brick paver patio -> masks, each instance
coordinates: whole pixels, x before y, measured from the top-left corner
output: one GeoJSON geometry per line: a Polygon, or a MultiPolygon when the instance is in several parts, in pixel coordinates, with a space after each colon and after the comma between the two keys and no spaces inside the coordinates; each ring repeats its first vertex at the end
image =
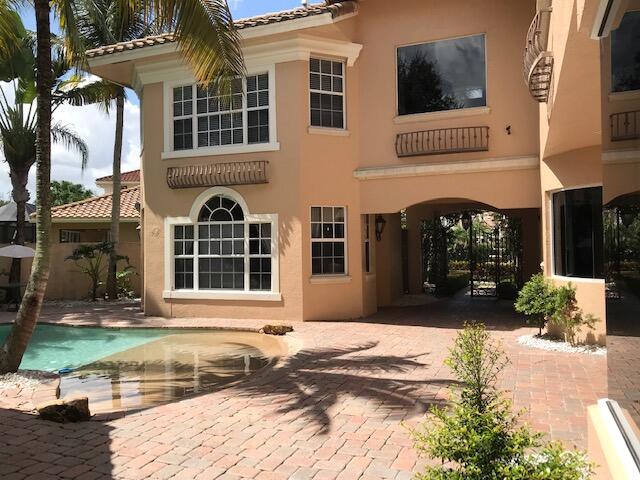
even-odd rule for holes
{"type": "MultiPolygon", "coordinates": [[[[511,314],[509,306],[481,301],[470,310],[466,304],[435,303],[428,306],[389,309],[364,322],[320,322],[297,324],[291,338],[296,352],[271,369],[260,372],[235,386],[147,410],[114,417],[97,416],[90,423],[61,425],[44,422],[24,411],[1,408],[0,479],[105,478],[272,479],[409,479],[422,462],[412,450],[409,434],[401,422],[416,426],[430,405],[445,402],[452,379],[443,361],[462,320],[484,320],[503,343],[512,362],[502,381],[518,407],[529,408],[528,420],[534,427],[567,444],[586,448],[586,407],[607,394],[606,357],[562,354],[524,348],[517,344],[516,337],[534,330],[522,326],[511,314]]],[[[80,322],[117,325],[154,324],[193,326],[215,325],[258,328],[265,322],[194,319],[143,319],[136,311],[118,306],[90,313],[50,309],[43,317],[44,321],[80,322]]]]}

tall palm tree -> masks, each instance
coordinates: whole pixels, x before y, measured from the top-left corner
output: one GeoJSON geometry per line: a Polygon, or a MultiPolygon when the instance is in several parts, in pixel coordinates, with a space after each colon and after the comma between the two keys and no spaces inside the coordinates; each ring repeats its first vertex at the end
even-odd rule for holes
{"type": "MultiPolygon", "coordinates": [[[[150,24],[146,21],[144,11],[140,9],[128,15],[123,16],[123,12],[119,7],[120,0],[76,0],[76,23],[78,31],[82,37],[87,48],[93,48],[136,39],[159,33],[154,22],[150,24]]],[[[118,260],[119,228],[120,222],[121,172],[121,163],[124,121],[125,88],[118,86],[114,86],[114,98],[116,106],[115,133],[112,174],[113,186],[110,237],[112,247],[109,257],[106,290],[109,299],[117,299],[117,286],[116,275],[118,260]]]]}
{"type": "MultiPolygon", "coordinates": [[[[37,96],[36,189],[37,199],[36,250],[29,282],[11,331],[0,350],[0,373],[17,370],[27,346],[40,313],[49,275],[50,259],[51,200],[50,193],[52,87],[53,79],[51,54],[52,50],[50,20],[52,5],[64,36],[66,49],[75,62],[82,62],[84,50],[82,40],[76,24],[75,9],[76,0],[34,0],[36,27],[36,92],[37,96]]],[[[154,23],[161,29],[172,29],[175,33],[182,56],[190,65],[197,80],[202,83],[218,82],[223,87],[235,76],[245,73],[239,35],[235,28],[226,0],[119,0],[117,6],[122,11],[122,20],[138,11],[142,11],[147,23],[154,23]]],[[[3,15],[0,7],[0,20],[3,15]]]]}
{"type": "MultiPolygon", "coordinates": [[[[19,38],[12,49],[6,52],[0,51],[0,81],[8,82],[13,90],[9,92],[1,91],[0,102],[0,144],[9,167],[12,186],[12,196],[17,206],[16,233],[14,243],[24,246],[25,216],[26,203],[30,197],[27,187],[29,173],[36,160],[36,137],[37,117],[32,104],[35,96],[35,55],[33,51],[33,36],[19,22],[19,38]],[[9,100],[6,93],[13,93],[13,99],[9,100]]],[[[80,85],[74,77],[65,80],[61,78],[71,69],[62,50],[56,49],[53,64],[53,73],[56,80],[53,91],[53,110],[65,103],[80,105],[100,101],[111,93],[105,86],[102,94],[92,86],[80,85]]],[[[88,148],[84,141],[78,137],[72,129],[60,124],[55,124],[52,128],[52,137],[54,141],[62,143],[68,148],[76,150],[80,154],[84,170],[88,157],[88,148]]],[[[20,259],[13,260],[10,276],[10,284],[19,282],[20,266],[20,259]]]]}

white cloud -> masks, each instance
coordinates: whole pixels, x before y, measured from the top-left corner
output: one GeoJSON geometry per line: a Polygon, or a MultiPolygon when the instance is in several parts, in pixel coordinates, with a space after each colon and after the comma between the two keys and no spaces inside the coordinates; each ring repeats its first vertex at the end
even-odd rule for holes
{"type": "MultiPolygon", "coordinates": [[[[64,105],[56,110],[53,120],[74,129],[79,136],[84,139],[89,148],[89,157],[86,169],[82,172],[80,156],[74,151],[67,151],[62,145],[54,144],[52,148],[52,180],[66,180],[81,184],[99,194],[101,190],[95,186],[95,179],[112,173],[113,148],[115,131],[115,110],[108,116],[96,106],[76,107],[64,105]]],[[[139,156],[140,152],[139,123],[140,110],[139,106],[127,101],[125,105],[123,148],[122,155],[122,171],[137,169],[140,165],[139,156]]],[[[3,160],[0,164],[0,195],[5,199],[10,199],[11,186],[8,166],[3,160]]],[[[29,189],[32,195],[32,200],[35,200],[35,165],[30,172],[29,189]]],[[[0,158],[4,158],[0,150],[0,158]]]]}

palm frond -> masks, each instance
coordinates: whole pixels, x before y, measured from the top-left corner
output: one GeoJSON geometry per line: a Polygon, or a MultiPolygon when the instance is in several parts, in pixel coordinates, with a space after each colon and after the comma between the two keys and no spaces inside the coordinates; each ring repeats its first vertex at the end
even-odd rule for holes
{"type": "Polygon", "coordinates": [[[85,43],[77,27],[76,15],[76,11],[74,7],[74,0],[52,0],[52,8],[58,19],[61,31],[64,32],[64,46],[65,54],[68,58],[69,63],[79,70],[86,70],[86,58],[84,54],[86,47],[85,43]]]}
{"type": "Polygon", "coordinates": [[[74,77],[60,83],[54,94],[55,102],[67,103],[73,106],[81,106],[97,104],[108,113],[110,103],[123,89],[119,86],[103,80],[87,83],[85,79],[74,77]]]}
{"type": "Polygon", "coordinates": [[[59,124],[54,124],[51,129],[52,139],[54,142],[63,144],[67,150],[75,150],[81,155],[81,167],[83,171],[86,167],[89,153],[87,144],[85,142],[77,133],[65,125],[59,124]]]}
{"type": "Polygon", "coordinates": [[[157,22],[160,27],[174,29],[181,52],[191,67],[197,80],[204,84],[219,83],[222,91],[228,87],[232,78],[244,74],[245,70],[240,43],[240,36],[235,26],[226,0],[119,0],[133,7],[139,2],[146,13],[146,18],[157,22]]]}

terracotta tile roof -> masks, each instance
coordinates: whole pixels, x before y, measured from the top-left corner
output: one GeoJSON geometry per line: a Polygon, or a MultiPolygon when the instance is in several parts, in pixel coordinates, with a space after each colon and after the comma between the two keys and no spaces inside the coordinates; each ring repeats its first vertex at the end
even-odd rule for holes
{"type": "MultiPolygon", "coordinates": [[[[53,220],[72,219],[85,219],[110,220],[113,194],[109,194],[51,208],[53,220]]],[[[121,219],[139,219],[140,216],[136,206],[140,201],[140,186],[121,190],[121,219]]]]}
{"type": "MultiPolygon", "coordinates": [[[[308,5],[307,7],[303,7],[246,18],[235,21],[236,28],[239,30],[265,25],[330,13],[334,18],[346,14],[355,12],[357,9],[357,4],[356,0],[346,0],[342,1],[330,0],[326,0],[324,3],[308,5]]],[[[92,58],[138,49],[150,46],[161,45],[167,43],[172,43],[177,39],[173,33],[165,33],[167,34],[154,35],[131,41],[117,43],[89,50],[86,53],[87,57],[92,58]]]]}
{"type": "MultiPolygon", "coordinates": [[[[126,172],[121,172],[121,182],[140,182],[140,169],[126,172]]],[[[111,182],[114,176],[111,175],[98,178],[94,181],[99,182],[111,182]]]]}

